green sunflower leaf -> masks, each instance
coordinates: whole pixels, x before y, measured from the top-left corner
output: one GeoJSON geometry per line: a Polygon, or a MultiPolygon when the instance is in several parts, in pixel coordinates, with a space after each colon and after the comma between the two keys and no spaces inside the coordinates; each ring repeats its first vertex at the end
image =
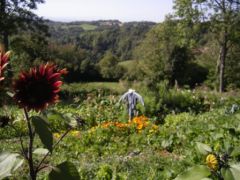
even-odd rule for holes
{"type": "Polygon", "coordinates": [[[35,131],[38,135],[41,141],[46,148],[51,152],[52,152],[53,140],[53,136],[48,123],[45,120],[38,116],[35,116],[31,117],[31,118],[33,126],[34,124],[35,130],[35,131]]]}
{"type": "Polygon", "coordinates": [[[211,173],[208,167],[201,165],[197,165],[199,166],[195,166],[189,169],[176,177],[175,180],[201,180],[208,177],[211,173]]]}
{"type": "Polygon", "coordinates": [[[224,180],[239,180],[240,178],[240,164],[233,164],[232,166],[231,164],[229,168],[225,168],[221,170],[221,172],[224,178],[224,180]]]}
{"type": "Polygon", "coordinates": [[[16,153],[11,153],[5,152],[0,154],[0,179],[3,179],[12,175],[13,172],[15,171],[23,164],[24,160],[20,158],[20,155],[16,153]]]}
{"type": "Polygon", "coordinates": [[[197,144],[197,149],[199,152],[200,153],[204,155],[206,155],[210,153],[211,151],[212,153],[212,148],[209,146],[205,144],[199,142],[195,143],[197,144]]]}

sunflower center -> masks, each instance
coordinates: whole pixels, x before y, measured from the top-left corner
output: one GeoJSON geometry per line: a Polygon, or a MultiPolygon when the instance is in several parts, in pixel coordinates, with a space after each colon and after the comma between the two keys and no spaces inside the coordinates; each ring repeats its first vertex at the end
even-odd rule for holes
{"type": "Polygon", "coordinates": [[[28,101],[31,103],[40,103],[40,104],[51,99],[53,92],[52,94],[52,89],[50,84],[45,80],[39,79],[41,80],[36,80],[31,82],[28,87],[27,92],[26,92],[28,96],[28,101]]]}

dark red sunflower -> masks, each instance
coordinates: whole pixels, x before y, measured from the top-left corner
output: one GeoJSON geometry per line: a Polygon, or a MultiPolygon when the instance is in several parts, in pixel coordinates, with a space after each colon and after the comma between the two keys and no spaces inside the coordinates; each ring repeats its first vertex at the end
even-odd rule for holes
{"type": "Polygon", "coordinates": [[[66,69],[59,70],[55,65],[46,63],[46,65],[42,65],[38,67],[33,68],[28,72],[21,72],[18,79],[14,81],[14,86],[13,84],[15,94],[14,98],[20,106],[25,108],[28,110],[34,110],[38,111],[42,110],[48,106],[49,104],[53,104],[57,102],[59,98],[58,94],[60,90],[61,84],[62,86],[61,75],[62,75],[67,73],[66,69]]]}
{"type": "Polygon", "coordinates": [[[0,51],[0,81],[4,80],[3,73],[6,66],[7,66],[10,54],[10,51],[9,51],[5,53],[1,50],[0,51]]]}

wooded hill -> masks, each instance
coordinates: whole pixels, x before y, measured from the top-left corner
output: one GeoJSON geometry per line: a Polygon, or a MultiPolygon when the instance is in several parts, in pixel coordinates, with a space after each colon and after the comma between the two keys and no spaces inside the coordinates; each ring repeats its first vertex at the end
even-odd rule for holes
{"type": "Polygon", "coordinates": [[[146,33],[156,24],[152,22],[131,22],[125,23],[115,20],[103,21],[91,21],[65,22],[43,21],[45,22],[40,24],[43,29],[38,28],[36,31],[28,30],[28,31],[20,29],[16,34],[9,36],[10,48],[14,51],[14,56],[12,56],[12,69],[15,75],[19,70],[23,70],[46,61],[50,61],[56,63],[60,66],[68,68],[69,72],[70,72],[66,80],[70,82],[77,81],[98,81],[102,80],[113,81],[120,79],[125,73],[124,69],[116,64],[121,61],[132,60],[133,58],[134,50],[141,42],[145,37],[146,33]],[[105,57],[107,62],[98,64],[105,57]]]}
{"type": "Polygon", "coordinates": [[[101,20],[97,21],[85,21],[69,22],[69,23],[49,21],[47,24],[49,28],[49,32],[51,35],[51,41],[64,45],[69,44],[76,45],[76,48],[88,50],[93,51],[93,55],[95,59],[91,59],[96,62],[108,51],[111,51],[115,55],[122,60],[132,59],[132,49],[136,47],[143,39],[145,35],[156,23],[150,22],[132,22],[124,23],[117,20],[101,20]]]}

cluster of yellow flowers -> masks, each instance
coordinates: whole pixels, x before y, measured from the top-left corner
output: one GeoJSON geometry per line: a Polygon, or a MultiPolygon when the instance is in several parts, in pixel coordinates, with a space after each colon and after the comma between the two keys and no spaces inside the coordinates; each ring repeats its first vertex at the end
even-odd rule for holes
{"type": "Polygon", "coordinates": [[[209,154],[206,158],[206,163],[208,167],[212,170],[216,171],[218,168],[218,162],[217,157],[213,154],[209,154]]]}
{"type": "MultiPolygon", "coordinates": [[[[71,130],[68,134],[68,136],[79,137],[80,135],[80,131],[75,130],[71,130]]],[[[59,139],[62,135],[64,132],[59,132],[61,133],[53,133],[53,137],[56,139],[59,139]]]]}

